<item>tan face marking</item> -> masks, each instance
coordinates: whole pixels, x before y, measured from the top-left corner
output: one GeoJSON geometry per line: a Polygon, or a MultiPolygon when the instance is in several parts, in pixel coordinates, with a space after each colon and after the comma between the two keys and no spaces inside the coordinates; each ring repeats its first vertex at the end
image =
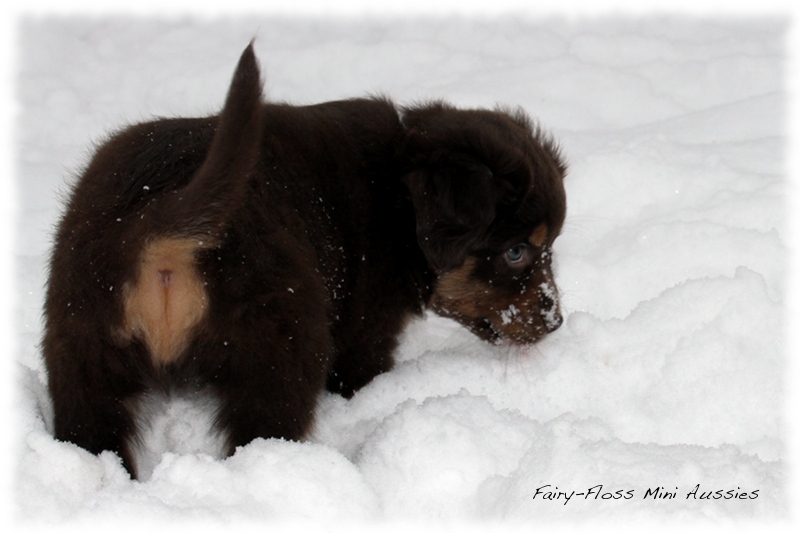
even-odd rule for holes
{"type": "Polygon", "coordinates": [[[548,227],[542,224],[535,228],[529,239],[529,241],[533,246],[540,247],[545,243],[548,235],[548,227]]]}
{"type": "Polygon", "coordinates": [[[125,320],[121,336],[128,341],[134,336],[140,337],[146,344],[155,364],[167,364],[177,359],[186,347],[193,327],[205,317],[208,307],[208,300],[204,284],[195,268],[195,253],[202,245],[194,238],[162,238],[147,244],[140,257],[137,277],[133,282],[126,283],[123,289],[125,320]]]}
{"type": "Polygon", "coordinates": [[[440,276],[435,289],[433,305],[465,316],[472,316],[479,313],[478,302],[481,293],[487,294],[489,287],[473,279],[472,274],[476,263],[475,258],[469,256],[461,266],[440,276]]]}

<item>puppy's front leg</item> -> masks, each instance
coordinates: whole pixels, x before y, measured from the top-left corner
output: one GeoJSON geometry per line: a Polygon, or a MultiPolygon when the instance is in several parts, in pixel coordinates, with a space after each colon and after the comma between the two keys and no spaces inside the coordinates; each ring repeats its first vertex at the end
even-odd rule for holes
{"type": "Polygon", "coordinates": [[[375,340],[369,339],[355,347],[350,347],[338,353],[333,367],[328,376],[326,386],[329,391],[340,394],[346,398],[351,398],[355,392],[364,386],[381,373],[388,372],[393,366],[393,359],[392,354],[397,345],[396,337],[388,337],[375,340]]]}

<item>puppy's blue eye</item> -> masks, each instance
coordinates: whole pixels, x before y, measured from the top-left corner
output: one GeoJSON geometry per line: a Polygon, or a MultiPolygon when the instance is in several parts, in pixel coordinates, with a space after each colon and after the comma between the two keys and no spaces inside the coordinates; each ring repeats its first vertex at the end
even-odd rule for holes
{"type": "Polygon", "coordinates": [[[509,266],[520,266],[527,263],[529,254],[527,245],[523,244],[518,244],[507,251],[505,255],[505,259],[509,266]]]}

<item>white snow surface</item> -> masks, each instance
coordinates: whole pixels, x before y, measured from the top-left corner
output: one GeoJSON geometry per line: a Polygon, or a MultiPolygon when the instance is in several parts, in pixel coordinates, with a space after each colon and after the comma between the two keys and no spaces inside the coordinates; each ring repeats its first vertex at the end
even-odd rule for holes
{"type": "Polygon", "coordinates": [[[229,18],[25,18],[19,27],[16,140],[20,222],[15,245],[17,289],[16,330],[21,332],[17,361],[18,465],[14,481],[17,517],[27,524],[196,520],[219,524],[245,520],[378,521],[404,519],[510,522],[637,520],[771,523],[787,518],[784,394],[787,263],[786,87],[787,21],[776,18],[611,17],[573,20],[524,16],[421,18],[264,16],[229,18]],[[316,427],[306,443],[258,439],[224,460],[217,456],[218,440],[208,432],[214,404],[202,398],[152,398],[142,458],[145,479],[131,482],[114,453],[95,455],[51,437],[51,412],[39,344],[47,257],[63,196],[104,136],[124,125],[156,116],[201,116],[218,111],[239,54],[254,36],[269,99],[300,104],[382,93],[402,104],[440,97],[460,106],[521,105],[558,139],[569,165],[567,223],[555,246],[556,277],[566,318],[562,328],[535,346],[523,349],[488,346],[454,323],[432,315],[412,324],[403,336],[394,367],[348,400],[326,393],[320,398],[316,427]],[[677,494],[672,500],[644,497],[657,487],[677,494]],[[747,499],[699,499],[706,494],[745,494],[747,499]],[[546,492],[573,494],[550,500],[546,492]]]}

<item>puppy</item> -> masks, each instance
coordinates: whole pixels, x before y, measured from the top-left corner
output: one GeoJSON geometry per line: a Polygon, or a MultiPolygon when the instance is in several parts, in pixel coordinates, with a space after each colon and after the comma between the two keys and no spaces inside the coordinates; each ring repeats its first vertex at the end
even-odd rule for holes
{"type": "Polygon", "coordinates": [[[95,453],[112,449],[132,476],[137,475],[131,447],[136,437],[136,400],[148,391],[204,387],[218,396],[217,428],[225,436],[228,453],[258,437],[301,439],[311,426],[317,397],[324,388],[348,397],[391,366],[398,335],[410,318],[429,308],[456,320],[487,342],[533,343],[562,323],[551,266],[552,245],[565,219],[564,165],[554,144],[519,111],[458,110],[440,101],[400,110],[385,99],[356,99],[303,107],[262,103],[259,69],[251,44],[241,56],[221,114],[212,117],[168,119],[135,125],[116,134],[100,147],[75,187],[59,225],[52,254],[46,298],[43,350],[54,409],[54,435],[95,453]]]}

